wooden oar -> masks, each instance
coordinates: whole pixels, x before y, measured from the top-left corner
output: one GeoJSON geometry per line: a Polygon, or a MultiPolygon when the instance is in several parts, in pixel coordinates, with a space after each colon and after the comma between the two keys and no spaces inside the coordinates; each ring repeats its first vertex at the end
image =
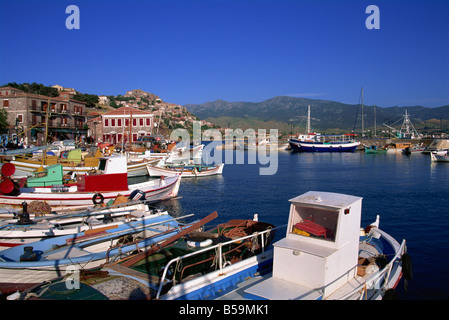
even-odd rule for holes
{"type": "Polygon", "coordinates": [[[124,259],[121,265],[125,267],[131,267],[132,265],[145,258],[165,247],[182,237],[206,224],[214,219],[218,216],[216,211],[199,221],[193,224],[188,228],[178,233],[172,237],[164,241],[163,243],[153,246],[147,250],[134,255],[124,259]]]}

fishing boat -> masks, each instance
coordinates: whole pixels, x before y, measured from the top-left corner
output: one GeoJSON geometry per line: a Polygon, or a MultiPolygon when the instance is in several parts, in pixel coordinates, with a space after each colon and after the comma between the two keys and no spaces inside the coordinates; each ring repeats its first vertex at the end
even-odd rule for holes
{"type": "Polygon", "coordinates": [[[355,141],[355,134],[345,134],[343,135],[314,135],[313,140],[293,139],[289,139],[289,144],[292,150],[292,151],[307,152],[351,152],[355,151],[361,142],[355,141]]]}
{"type": "Polygon", "coordinates": [[[403,153],[406,155],[417,154],[423,153],[426,149],[426,148],[424,145],[420,144],[415,144],[415,145],[408,147],[407,147],[403,149],[403,153]]]}
{"type": "Polygon", "coordinates": [[[163,152],[156,152],[153,150],[144,150],[141,152],[129,152],[129,154],[136,158],[143,159],[163,159],[167,163],[176,163],[189,161],[191,159],[201,159],[204,147],[204,145],[202,144],[192,147],[188,147],[178,143],[178,144],[172,143],[174,144],[169,145],[167,150],[163,150],[163,152]]]}
{"type": "Polygon", "coordinates": [[[438,152],[432,152],[431,154],[430,152],[431,157],[431,161],[434,162],[449,162],[449,156],[446,154],[442,155],[437,153],[438,152]]]}
{"type": "Polygon", "coordinates": [[[405,240],[400,244],[394,238],[379,227],[379,218],[366,228],[360,229],[362,198],[343,194],[311,191],[290,200],[291,203],[286,236],[273,244],[273,262],[271,272],[246,279],[230,290],[223,292],[214,298],[237,300],[241,299],[278,300],[349,300],[380,299],[391,295],[402,277],[409,281],[412,277],[411,260],[406,251],[405,240]]]}
{"type": "Polygon", "coordinates": [[[308,106],[307,124],[306,129],[306,134],[303,135],[299,135],[297,139],[289,139],[289,146],[292,151],[307,152],[352,152],[357,149],[360,144],[361,143],[355,140],[356,134],[330,135],[324,135],[317,133],[311,132],[310,117],[310,106],[308,106]]]}
{"type": "Polygon", "coordinates": [[[384,154],[388,151],[384,148],[380,147],[376,145],[372,145],[368,147],[366,145],[365,148],[365,154],[384,154]]]}
{"type": "Polygon", "coordinates": [[[404,153],[404,150],[408,148],[411,148],[411,143],[407,142],[394,142],[396,143],[392,143],[387,146],[386,145],[387,154],[400,154],[404,153]]]}
{"type": "MultiPolygon", "coordinates": [[[[89,230],[92,231],[106,227],[112,228],[119,225],[133,221],[141,220],[148,217],[152,216],[156,211],[151,210],[147,204],[142,201],[128,201],[128,199],[120,195],[115,200],[124,199],[127,201],[108,206],[93,207],[85,210],[72,212],[61,214],[50,213],[32,218],[28,210],[28,204],[24,201],[22,213],[18,214],[16,219],[6,219],[0,222],[0,250],[56,236],[75,234],[89,230]]],[[[30,206],[34,205],[35,203],[30,204],[30,206]]]]}
{"type": "Polygon", "coordinates": [[[265,256],[265,251],[269,246],[275,234],[275,229],[273,225],[255,220],[231,220],[206,231],[197,231],[199,227],[217,216],[215,212],[173,237],[150,249],[125,258],[114,263],[105,264],[100,270],[91,270],[91,272],[100,272],[102,287],[98,286],[99,277],[87,279],[81,279],[81,284],[78,290],[68,289],[61,286],[67,278],[60,278],[26,291],[14,297],[21,299],[26,299],[31,297],[41,299],[60,299],[54,292],[62,290],[65,299],[130,299],[130,292],[141,291],[141,296],[132,298],[149,299],[199,299],[214,292],[218,292],[241,281],[259,270],[262,265],[269,263],[265,256]],[[106,290],[111,287],[115,290],[106,290]]]}
{"type": "Polygon", "coordinates": [[[32,176],[37,169],[41,167],[45,167],[56,164],[61,164],[66,174],[69,172],[86,173],[90,170],[97,167],[99,162],[99,158],[104,155],[98,150],[94,155],[90,155],[86,152],[82,152],[81,149],[72,149],[63,152],[64,157],[48,154],[48,153],[43,157],[42,153],[33,153],[31,158],[24,148],[22,153],[16,154],[11,158],[3,160],[6,163],[12,163],[16,167],[14,177],[17,178],[32,176]]]}
{"type": "Polygon", "coordinates": [[[176,218],[171,217],[167,212],[160,212],[144,219],[116,226],[93,230],[88,230],[74,235],[60,236],[30,243],[0,251],[0,292],[9,293],[26,289],[65,274],[77,268],[82,269],[88,269],[97,267],[105,263],[120,259],[136,251],[140,251],[147,247],[154,245],[182,231],[185,227],[178,223],[176,218]]]}
{"type": "Polygon", "coordinates": [[[181,179],[180,175],[166,178],[156,179],[134,184],[128,184],[126,157],[118,155],[100,158],[98,169],[87,174],[77,176],[74,182],[72,177],[64,176],[62,166],[58,164],[48,167],[37,173],[35,177],[28,178],[24,181],[17,183],[10,178],[14,173],[14,168],[13,164],[3,165],[2,170],[3,179],[0,184],[0,206],[14,208],[21,208],[22,202],[30,202],[36,200],[44,201],[54,208],[77,206],[81,207],[99,203],[115,199],[118,193],[126,197],[130,197],[132,193],[138,190],[144,194],[147,201],[158,201],[172,198],[177,196],[181,179]]]}
{"type": "Polygon", "coordinates": [[[215,175],[221,175],[223,171],[224,164],[212,165],[179,165],[167,164],[163,166],[153,165],[148,164],[147,167],[148,172],[151,177],[155,177],[166,176],[168,177],[173,176],[180,174],[183,178],[196,177],[201,177],[215,175]]]}
{"type": "Polygon", "coordinates": [[[436,152],[439,155],[445,155],[449,149],[449,140],[445,139],[434,139],[426,148],[424,151],[424,153],[432,153],[436,152]]]}

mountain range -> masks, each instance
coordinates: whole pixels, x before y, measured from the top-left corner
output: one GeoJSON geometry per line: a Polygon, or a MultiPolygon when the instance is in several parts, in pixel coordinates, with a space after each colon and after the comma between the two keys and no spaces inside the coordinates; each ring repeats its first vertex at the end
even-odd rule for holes
{"type": "MultiPolygon", "coordinates": [[[[261,102],[229,102],[221,100],[199,104],[188,104],[183,106],[196,116],[223,127],[238,128],[244,129],[251,128],[255,129],[262,128],[268,129],[277,127],[280,131],[289,132],[294,127],[305,128],[307,121],[308,106],[310,106],[311,120],[311,129],[323,133],[337,133],[353,131],[361,131],[362,104],[347,104],[334,101],[301,98],[285,96],[278,96],[261,102]]],[[[364,129],[373,129],[376,122],[377,131],[381,127],[388,130],[383,124],[400,129],[406,112],[415,128],[426,129],[436,128],[441,130],[449,125],[449,105],[440,107],[432,108],[420,106],[387,107],[369,106],[364,105],[363,109],[364,129]]]]}

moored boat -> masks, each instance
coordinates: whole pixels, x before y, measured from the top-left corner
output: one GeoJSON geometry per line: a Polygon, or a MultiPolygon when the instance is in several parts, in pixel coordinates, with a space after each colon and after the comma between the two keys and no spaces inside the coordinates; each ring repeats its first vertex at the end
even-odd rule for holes
{"type": "MultiPolygon", "coordinates": [[[[176,197],[178,192],[181,179],[180,175],[172,177],[157,179],[135,184],[128,184],[126,158],[122,156],[101,157],[97,170],[88,174],[77,176],[75,183],[65,183],[65,179],[61,165],[56,165],[45,168],[42,172],[38,172],[35,177],[25,179],[27,186],[16,183],[9,178],[13,173],[14,169],[2,167],[4,177],[0,185],[0,206],[14,208],[21,208],[22,201],[30,202],[34,200],[44,200],[52,207],[90,206],[93,201],[108,201],[115,198],[118,193],[128,198],[137,190],[143,192],[147,201],[158,201],[176,197]]],[[[66,178],[71,181],[71,176],[66,178]]]]}
{"type": "MultiPolygon", "coordinates": [[[[48,213],[32,218],[28,209],[28,204],[23,202],[23,211],[17,215],[17,219],[6,219],[0,222],[0,250],[56,236],[75,234],[89,230],[93,233],[96,229],[111,228],[126,223],[143,219],[152,216],[156,211],[151,210],[148,205],[141,201],[128,201],[124,196],[118,196],[117,200],[125,199],[127,201],[107,206],[94,208],[62,214],[48,213]]],[[[43,203],[31,203],[30,206],[36,207],[42,207],[47,204],[43,203]]],[[[46,212],[50,211],[48,206],[46,212]]]]}
{"type": "Polygon", "coordinates": [[[424,145],[420,144],[415,144],[415,145],[408,147],[407,147],[403,149],[403,153],[406,155],[417,154],[423,153],[426,149],[426,148],[424,145]]]}
{"type": "MultiPolygon", "coordinates": [[[[141,299],[200,299],[230,286],[253,274],[269,261],[265,255],[265,251],[269,246],[274,236],[275,232],[273,225],[253,220],[232,220],[219,225],[211,230],[198,232],[198,225],[205,224],[203,220],[175,236],[176,241],[168,239],[156,247],[113,263],[105,264],[98,272],[102,272],[101,287],[96,284],[96,277],[87,281],[81,280],[80,290],[63,289],[64,299],[130,299],[128,288],[139,289],[141,299]],[[115,285],[115,292],[104,290],[103,287],[115,285]],[[92,292],[96,292],[95,296],[88,294],[92,292]]],[[[51,294],[60,282],[65,280],[59,279],[24,292],[18,298],[37,297],[41,299],[60,299],[57,295],[51,294]]],[[[204,218],[209,221],[216,216],[216,212],[204,218]]]]}
{"type": "Polygon", "coordinates": [[[449,140],[445,139],[434,139],[426,148],[423,152],[424,153],[432,153],[436,152],[439,155],[445,155],[449,149],[449,140]]]}
{"type": "Polygon", "coordinates": [[[360,144],[360,142],[354,140],[355,136],[354,134],[346,134],[344,135],[316,135],[313,140],[309,140],[289,139],[289,145],[293,151],[308,152],[351,152],[355,151],[360,144]]]}
{"type": "Polygon", "coordinates": [[[406,148],[411,148],[411,143],[407,142],[394,142],[396,143],[392,143],[387,146],[386,145],[387,154],[394,154],[403,153],[406,148]]]}
{"type": "MultiPolygon", "coordinates": [[[[64,158],[59,158],[55,156],[48,156],[45,160],[39,159],[29,159],[17,157],[9,162],[15,165],[16,171],[15,176],[18,178],[23,177],[32,176],[35,171],[42,167],[45,168],[51,165],[58,164],[62,165],[64,174],[69,174],[73,173],[78,174],[86,174],[90,171],[98,167],[100,157],[104,156],[99,151],[93,156],[89,156],[81,157],[81,150],[77,149],[67,151],[67,156],[64,158]]],[[[127,169],[128,177],[148,176],[146,165],[153,162],[153,159],[150,159],[127,157],[127,169]]]]}
{"type": "Polygon", "coordinates": [[[446,154],[439,154],[436,152],[431,152],[430,154],[432,163],[433,162],[449,162],[449,156],[446,154]]]}
{"type": "Polygon", "coordinates": [[[168,164],[161,166],[148,164],[147,168],[149,175],[153,177],[167,176],[168,177],[177,175],[181,174],[182,178],[197,177],[201,177],[215,175],[221,175],[223,171],[224,164],[214,165],[211,166],[207,165],[174,165],[168,164]]]}
{"type": "Polygon", "coordinates": [[[55,237],[18,246],[0,251],[0,292],[5,293],[19,291],[63,275],[75,268],[89,269],[97,267],[107,262],[122,258],[133,252],[142,250],[147,247],[154,245],[182,231],[184,227],[166,212],[161,212],[141,220],[108,228],[106,227],[100,230],[86,231],[72,235],[55,237]]]}
{"type": "Polygon", "coordinates": [[[216,243],[212,233],[201,234],[202,239],[182,238],[193,231],[187,229],[185,234],[178,234],[175,242],[159,246],[104,266],[95,272],[101,272],[103,286],[97,285],[101,282],[82,278],[80,287],[75,290],[63,286],[68,276],[41,285],[16,295],[10,299],[61,299],[54,292],[62,293],[65,299],[131,299],[129,292],[141,291],[140,298],[204,300],[208,299],[229,300],[252,299],[297,300],[321,299],[325,300],[380,299],[389,295],[403,276],[407,281],[412,278],[411,260],[406,252],[405,239],[401,244],[379,227],[379,219],[364,229],[360,228],[362,198],[334,193],[312,191],[291,199],[291,204],[287,227],[286,236],[271,246],[266,241],[273,236],[273,229],[263,227],[250,235],[243,234],[236,241],[245,246],[227,247],[231,241],[216,243]],[[188,246],[187,241],[193,242],[196,249],[186,254],[182,249],[188,246]],[[209,271],[205,272],[202,268],[209,259],[209,271]],[[246,258],[238,258],[245,251],[250,255],[246,258]],[[115,292],[102,290],[113,285],[115,292]],[[209,249],[216,253],[202,256],[209,249]],[[230,253],[229,259],[225,256],[230,253]]]}
{"type": "Polygon", "coordinates": [[[385,148],[377,146],[378,145],[372,145],[368,147],[366,145],[365,148],[365,154],[384,154],[388,151],[385,148]]]}
{"type": "Polygon", "coordinates": [[[334,193],[313,191],[291,199],[291,204],[286,236],[274,244],[272,272],[247,279],[228,292],[224,292],[218,298],[225,299],[325,300],[380,299],[397,286],[404,273],[404,279],[411,279],[411,271],[410,258],[406,252],[405,240],[400,244],[391,236],[379,228],[379,219],[365,229],[360,228],[362,198],[334,193]]]}

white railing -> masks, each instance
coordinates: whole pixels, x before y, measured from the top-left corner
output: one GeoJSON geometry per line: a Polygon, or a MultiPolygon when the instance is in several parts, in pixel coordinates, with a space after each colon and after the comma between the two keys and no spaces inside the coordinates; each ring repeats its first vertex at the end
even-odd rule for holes
{"type": "Polygon", "coordinates": [[[221,275],[223,272],[223,268],[227,266],[223,262],[223,258],[222,247],[230,244],[240,242],[247,239],[252,238],[256,238],[261,235],[261,249],[263,254],[265,251],[266,240],[270,235],[271,231],[279,229],[284,227],[287,225],[283,225],[278,227],[268,229],[260,232],[256,232],[250,235],[246,236],[236,239],[225,242],[196,251],[192,253],[187,254],[183,256],[174,258],[168,262],[164,269],[164,271],[160,280],[158,291],[155,299],[159,299],[162,288],[170,266],[174,263],[186,258],[194,256],[213,249],[218,249],[218,254],[217,252],[218,260],[218,264],[221,275]],[[266,237],[264,240],[264,235],[266,237]]]}

